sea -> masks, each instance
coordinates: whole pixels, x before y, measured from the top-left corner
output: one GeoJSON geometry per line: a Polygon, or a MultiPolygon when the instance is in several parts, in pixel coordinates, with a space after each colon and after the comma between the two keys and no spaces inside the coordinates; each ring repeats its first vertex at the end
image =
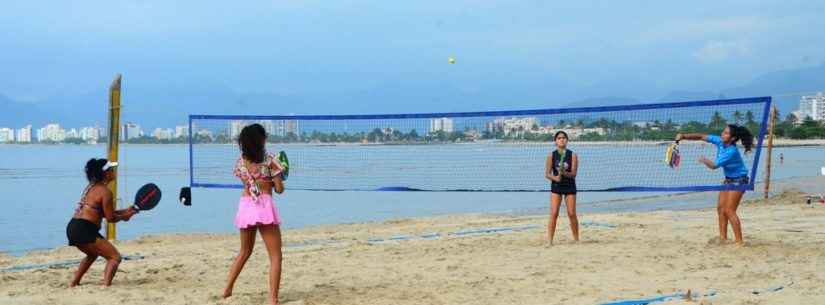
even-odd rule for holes
{"type": "MultiPolygon", "coordinates": [[[[72,215],[86,182],[82,167],[90,157],[105,157],[105,145],[36,145],[0,145],[0,252],[10,255],[22,255],[31,251],[51,249],[66,244],[65,227],[72,215]]],[[[463,213],[509,213],[520,214],[547,213],[549,194],[544,192],[422,192],[312,191],[290,190],[288,180],[286,193],[276,196],[276,203],[284,221],[282,227],[288,229],[330,224],[355,223],[393,219],[463,213]]],[[[121,144],[119,172],[119,207],[128,206],[139,186],[151,182],[156,183],[164,193],[161,202],[155,209],[139,214],[132,221],[118,224],[118,239],[132,239],[149,234],[194,233],[236,233],[233,222],[240,190],[221,188],[194,188],[192,206],[185,206],[178,202],[179,189],[190,184],[189,163],[189,149],[187,145],[121,144]]],[[[579,214],[622,211],[630,212],[669,209],[696,209],[715,206],[715,197],[711,192],[704,196],[674,197],[659,193],[598,192],[581,192],[578,197],[579,214]],[[650,196],[664,196],[659,200],[650,200],[650,196]]],[[[818,176],[825,163],[825,146],[774,148],[772,182],[818,176]],[[777,156],[784,154],[784,162],[780,163],[777,156]]],[[[760,180],[763,173],[763,165],[759,172],[760,180]]]]}

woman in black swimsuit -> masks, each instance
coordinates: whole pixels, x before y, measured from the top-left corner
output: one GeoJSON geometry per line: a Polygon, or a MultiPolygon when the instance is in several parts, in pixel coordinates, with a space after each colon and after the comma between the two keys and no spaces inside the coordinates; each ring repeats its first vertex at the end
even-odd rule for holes
{"type": "Polygon", "coordinates": [[[568,137],[564,131],[557,131],[554,137],[557,148],[546,158],[546,168],[545,175],[547,179],[551,181],[551,201],[550,218],[547,230],[546,240],[552,245],[555,233],[557,219],[562,199],[565,199],[568,216],[573,237],[577,243],[579,240],[578,219],[576,213],[576,192],[577,192],[575,180],[577,174],[578,164],[578,156],[572,151],[567,149],[568,137]]]}
{"type": "Polygon", "coordinates": [[[76,247],[87,255],[82,261],[69,286],[73,287],[79,284],[84,274],[100,255],[108,261],[104,271],[103,286],[110,286],[122,258],[118,250],[99,233],[102,219],[106,219],[108,223],[115,223],[121,221],[127,221],[137,212],[132,209],[115,210],[112,193],[106,185],[115,178],[113,167],[117,166],[117,162],[110,162],[105,159],[90,159],[85,167],[86,176],[89,183],[82,193],[80,200],[72,218],[68,224],[66,230],[69,245],[76,247]]]}

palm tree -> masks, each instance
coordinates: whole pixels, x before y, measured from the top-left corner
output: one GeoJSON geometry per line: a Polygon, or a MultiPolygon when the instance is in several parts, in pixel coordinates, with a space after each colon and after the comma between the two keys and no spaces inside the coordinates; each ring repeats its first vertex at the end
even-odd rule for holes
{"type": "Polygon", "coordinates": [[[738,111],[735,111],[733,115],[735,122],[736,123],[734,124],[741,125],[743,117],[741,112],[737,110],[738,111]]]}
{"type": "Polygon", "coordinates": [[[796,125],[798,121],[798,118],[792,113],[790,113],[786,116],[785,121],[785,122],[789,123],[792,125],[796,125]]]}
{"type": "Polygon", "coordinates": [[[717,111],[718,112],[714,112],[714,113],[709,124],[709,127],[714,130],[714,131],[723,129],[726,124],[726,120],[722,117],[720,113],[717,111]]]}

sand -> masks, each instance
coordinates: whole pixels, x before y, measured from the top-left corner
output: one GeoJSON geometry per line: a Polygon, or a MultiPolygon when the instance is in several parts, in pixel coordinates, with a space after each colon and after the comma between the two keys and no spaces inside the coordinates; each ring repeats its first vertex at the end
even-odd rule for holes
{"type": "MultiPolygon", "coordinates": [[[[718,244],[715,210],[665,211],[642,213],[580,215],[582,242],[572,243],[566,217],[561,215],[556,244],[548,247],[542,240],[547,216],[481,215],[457,215],[317,227],[285,231],[285,255],[281,302],[285,304],[601,304],[612,301],[654,297],[692,290],[698,295],[694,301],[673,300],[662,304],[825,304],[825,204],[806,205],[802,193],[790,191],[769,199],[745,202],[739,211],[745,227],[746,246],[718,244]],[[496,233],[452,236],[448,233],[485,228],[516,228],[496,233]],[[369,241],[397,236],[417,237],[438,232],[440,237],[369,241]]],[[[75,267],[0,273],[0,304],[266,304],[268,259],[261,240],[238,281],[232,299],[219,300],[227,270],[239,246],[238,235],[195,235],[151,236],[117,244],[124,255],[144,255],[145,259],[123,262],[122,269],[109,289],[100,288],[103,262],[95,263],[79,288],[66,288],[75,267]]],[[[75,248],[64,247],[19,257],[0,256],[0,268],[82,258],[75,248]]]]}

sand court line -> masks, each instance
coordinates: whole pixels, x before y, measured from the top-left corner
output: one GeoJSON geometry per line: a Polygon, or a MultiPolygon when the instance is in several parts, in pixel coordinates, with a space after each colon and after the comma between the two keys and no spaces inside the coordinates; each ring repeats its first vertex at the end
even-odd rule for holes
{"type": "MultiPolygon", "coordinates": [[[[6,268],[0,270],[0,272],[13,272],[29,270],[46,269],[59,269],[68,268],[79,265],[81,261],[80,259],[74,259],[76,260],[71,260],[40,264],[33,264],[19,265],[6,268]]],[[[128,261],[136,260],[140,260],[145,258],[145,256],[137,254],[139,255],[133,255],[123,256],[123,260],[128,261]]],[[[98,257],[97,261],[103,260],[103,257],[98,257]]]]}

